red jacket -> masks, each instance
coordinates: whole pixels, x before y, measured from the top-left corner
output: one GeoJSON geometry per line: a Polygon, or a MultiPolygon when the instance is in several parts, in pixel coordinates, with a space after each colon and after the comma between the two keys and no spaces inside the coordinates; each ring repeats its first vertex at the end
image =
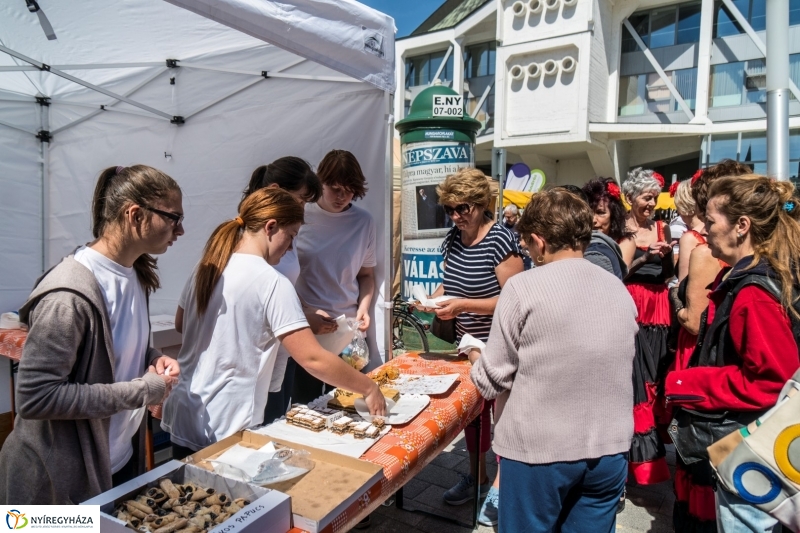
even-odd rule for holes
{"type": "MultiPolygon", "coordinates": [[[[756,411],[766,409],[774,405],[782,387],[798,368],[800,361],[797,344],[792,333],[790,319],[782,305],[770,294],[759,286],[749,285],[742,289],[735,298],[729,320],[729,331],[734,347],[742,360],[741,366],[697,367],[670,372],[666,377],[665,392],[668,401],[692,409],[703,411],[756,411]]],[[[712,323],[715,310],[725,296],[726,291],[711,291],[707,324],[712,323]]],[[[721,282],[726,268],[712,285],[716,288],[721,282]]]]}

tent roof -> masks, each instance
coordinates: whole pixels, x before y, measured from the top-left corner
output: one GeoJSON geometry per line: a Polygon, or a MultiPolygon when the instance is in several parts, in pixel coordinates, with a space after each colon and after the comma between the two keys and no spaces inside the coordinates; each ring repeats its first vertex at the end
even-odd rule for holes
{"type": "MultiPolygon", "coordinates": [[[[166,59],[186,60],[256,47],[266,41],[307,59],[390,92],[394,91],[394,24],[392,18],[352,0],[298,0],[291,5],[265,0],[172,0],[173,6],[162,0],[73,1],[41,0],[39,4],[54,28],[58,40],[47,41],[36,14],[28,12],[24,1],[0,3],[0,45],[17,53],[52,66],[95,85],[106,86],[135,72],[134,65],[141,64],[141,69],[165,64],[166,59]],[[128,65],[123,68],[95,68],[110,65],[128,65]]],[[[60,96],[85,89],[70,81],[39,70],[23,60],[0,52],[0,91],[28,95],[60,96]]],[[[266,54],[262,69],[267,71],[284,66],[270,62],[266,54]]]]}

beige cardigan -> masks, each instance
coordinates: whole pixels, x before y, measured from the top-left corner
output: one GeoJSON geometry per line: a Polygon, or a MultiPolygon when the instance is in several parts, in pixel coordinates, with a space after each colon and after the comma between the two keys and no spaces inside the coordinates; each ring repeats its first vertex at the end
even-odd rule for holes
{"type": "Polygon", "coordinates": [[[493,450],[502,457],[530,464],[540,464],[596,458],[628,451],[633,433],[633,397],[632,374],[637,311],[625,286],[613,275],[584,259],[564,259],[521,273],[509,279],[500,295],[486,349],[471,371],[471,378],[485,399],[497,398],[493,450]]]}
{"type": "MultiPolygon", "coordinates": [[[[0,501],[4,504],[77,504],[111,488],[109,437],[110,416],[120,411],[159,403],[165,395],[165,384],[161,377],[151,373],[130,382],[115,383],[113,346],[108,316],[101,291],[92,272],[69,256],[40,279],[20,313],[21,319],[29,325],[29,333],[24,347],[17,381],[16,402],[18,410],[14,429],[0,451],[0,501]]],[[[149,363],[161,354],[151,347],[146,358],[149,363]]]]}

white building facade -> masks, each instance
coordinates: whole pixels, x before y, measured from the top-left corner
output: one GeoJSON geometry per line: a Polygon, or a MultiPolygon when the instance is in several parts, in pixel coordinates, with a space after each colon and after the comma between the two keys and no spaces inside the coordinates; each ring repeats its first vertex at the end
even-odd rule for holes
{"type": "MultiPolygon", "coordinates": [[[[695,0],[691,1],[619,0],[449,0],[409,37],[396,41],[398,91],[394,116],[404,118],[414,96],[437,78],[465,96],[465,110],[484,124],[476,145],[476,164],[489,173],[493,148],[506,148],[507,164],[521,162],[545,172],[548,184],[582,184],[595,175],[623,178],[630,168],[641,166],[655,169],[666,177],[687,178],[698,168],[729,158],[748,163],[757,172],[766,173],[766,0],[695,0]]],[[[800,0],[790,0],[790,84],[793,97],[790,103],[790,173],[796,182],[800,163],[800,6],[800,0]]]]}

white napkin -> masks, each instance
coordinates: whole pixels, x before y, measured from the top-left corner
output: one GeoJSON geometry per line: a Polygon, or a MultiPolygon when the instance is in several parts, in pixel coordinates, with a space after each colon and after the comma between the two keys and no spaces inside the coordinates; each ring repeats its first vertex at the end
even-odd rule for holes
{"type": "Polygon", "coordinates": [[[344,314],[336,318],[337,330],[331,333],[315,335],[316,339],[322,347],[336,355],[340,354],[344,349],[353,339],[353,329],[350,327],[344,314]]]}
{"type": "Polygon", "coordinates": [[[412,297],[411,303],[418,302],[420,306],[428,308],[439,308],[439,303],[456,298],[453,296],[445,295],[434,298],[428,298],[422,285],[414,285],[412,289],[412,297]]]}
{"type": "Polygon", "coordinates": [[[12,312],[2,313],[0,316],[0,329],[27,329],[26,326],[19,321],[19,314],[12,312]]]}
{"type": "Polygon", "coordinates": [[[469,334],[462,335],[462,337],[458,347],[458,353],[468,353],[471,349],[475,348],[479,350],[482,355],[487,345],[484,342],[477,339],[469,334]]]}

